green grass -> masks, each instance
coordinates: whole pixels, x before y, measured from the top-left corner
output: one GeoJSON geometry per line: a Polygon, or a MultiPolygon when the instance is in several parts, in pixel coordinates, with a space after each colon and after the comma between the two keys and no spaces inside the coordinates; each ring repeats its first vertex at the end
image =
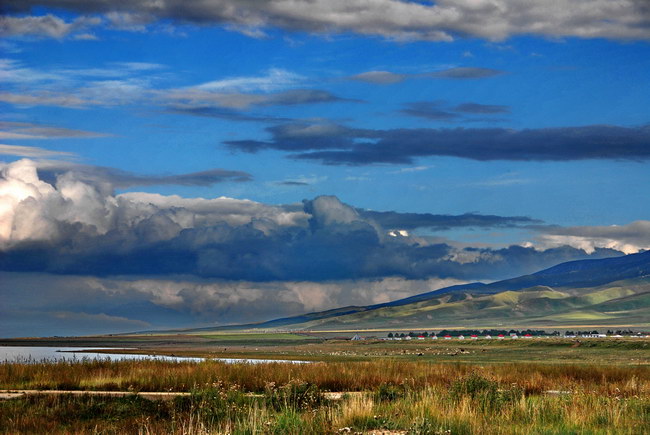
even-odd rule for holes
{"type": "Polygon", "coordinates": [[[611,434],[645,434],[650,424],[650,377],[647,369],[591,366],[587,365],[570,367],[517,364],[488,368],[476,366],[384,362],[352,363],[290,367],[281,364],[261,367],[219,365],[212,363],[195,364],[153,363],[105,364],[87,363],[41,365],[33,369],[15,365],[0,367],[0,375],[8,382],[18,383],[30,378],[56,379],[64,375],[80,378],[103,375],[115,368],[124,377],[137,368],[140,379],[160,375],[169,383],[181,375],[208,382],[189,387],[192,394],[166,401],[150,401],[133,395],[119,398],[88,396],[33,396],[0,402],[0,434],[36,433],[183,434],[231,433],[236,434],[329,434],[346,432],[391,431],[412,434],[611,434]],[[363,393],[347,396],[337,401],[327,400],[322,392],[331,388],[355,387],[363,393]],[[570,390],[570,394],[545,394],[551,390],[570,390]],[[257,395],[247,394],[253,385],[258,385],[257,395]],[[333,371],[339,384],[331,384],[333,371]],[[238,376],[247,383],[236,382],[238,376]],[[235,374],[243,370],[245,377],[235,374]],[[176,376],[166,377],[173,371],[176,376]]]}
{"type": "Polygon", "coordinates": [[[251,342],[258,341],[275,341],[279,340],[284,341],[294,341],[313,340],[313,337],[304,334],[286,333],[249,333],[244,332],[240,333],[224,333],[196,334],[191,334],[204,338],[216,341],[230,342],[233,341],[247,341],[251,342]]]}
{"type": "Polygon", "coordinates": [[[494,327],[503,324],[504,318],[528,326],[561,324],[565,326],[581,325],[588,321],[598,325],[616,324],[650,326],[650,282],[644,278],[627,280],[591,288],[556,288],[538,286],[527,289],[485,295],[465,293],[434,296],[427,300],[405,305],[366,310],[337,317],[323,318],[314,315],[310,321],[293,324],[292,328],[319,330],[353,328],[410,327],[452,327],[456,326],[477,327],[494,327]]]}

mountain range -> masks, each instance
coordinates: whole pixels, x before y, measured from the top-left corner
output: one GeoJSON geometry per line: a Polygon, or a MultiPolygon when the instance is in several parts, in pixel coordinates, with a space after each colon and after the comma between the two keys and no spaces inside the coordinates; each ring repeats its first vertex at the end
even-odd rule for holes
{"type": "Polygon", "coordinates": [[[486,284],[478,282],[444,288],[386,303],[364,306],[351,306],[279,319],[256,324],[239,325],[228,328],[248,329],[337,330],[362,329],[385,329],[461,327],[473,328],[522,326],[531,327],[594,326],[650,326],[650,251],[605,259],[571,261],[531,274],[486,284]]]}

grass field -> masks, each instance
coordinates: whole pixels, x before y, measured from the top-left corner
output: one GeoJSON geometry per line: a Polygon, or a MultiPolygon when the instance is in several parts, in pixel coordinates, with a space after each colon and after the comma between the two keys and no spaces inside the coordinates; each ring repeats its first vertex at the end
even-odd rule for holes
{"type": "MultiPolygon", "coordinates": [[[[625,338],[619,339],[561,339],[557,338],[524,340],[435,340],[389,341],[374,339],[355,341],[327,337],[352,337],[353,331],[332,333],[295,333],[269,334],[253,333],[151,335],[141,336],[115,336],[8,340],[0,341],[0,345],[46,346],[114,347],[119,349],[106,352],[222,358],[288,359],[318,361],[368,361],[389,359],[443,363],[459,363],[493,364],[507,362],[542,362],[560,364],[650,365],[650,340],[625,338]]],[[[386,332],[371,331],[362,334],[370,336],[385,336],[386,332]]]]}
{"type": "Polygon", "coordinates": [[[144,391],[189,391],[192,395],[165,401],[151,401],[134,395],[120,398],[88,396],[35,396],[0,402],[0,433],[162,433],[185,434],[223,433],[242,434],[269,433],[284,434],[371,433],[454,434],[603,433],[642,434],[650,427],[650,369],[646,366],[570,365],[515,363],[482,365],[437,363],[391,359],[378,359],[364,362],[325,362],[299,365],[282,363],[260,364],[229,364],[213,361],[199,363],[148,361],[94,361],[29,364],[6,363],[0,365],[0,389],[52,389],[144,391]],[[341,400],[325,400],[324,391],[346,392],[341,400]]]}

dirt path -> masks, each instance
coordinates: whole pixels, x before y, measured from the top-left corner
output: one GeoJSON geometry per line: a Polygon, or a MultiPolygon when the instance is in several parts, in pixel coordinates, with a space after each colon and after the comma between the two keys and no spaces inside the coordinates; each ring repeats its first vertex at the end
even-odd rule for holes
{"type": "MultiPolygon", "coordinates": [[[[176,397],[188,396],[192,394],[188,392],[141,392],[119,391],[103,391],[81,390],[0,390],[0,400],[5,400],[19,398],[26,396],[44,396],[69,395],[82,396],[84,395],[110,397],[122,397],[134,395],[151,400],[170,400],[176,397]]],[[[361,392],[323,392],[324,397],[329,400],[340,400],[346,395],[351,396],[365,394],[361,392]]],[[[262,397],[262,394],[252,393],[248,393],[247,396],[252,397],[262,397]]]]}

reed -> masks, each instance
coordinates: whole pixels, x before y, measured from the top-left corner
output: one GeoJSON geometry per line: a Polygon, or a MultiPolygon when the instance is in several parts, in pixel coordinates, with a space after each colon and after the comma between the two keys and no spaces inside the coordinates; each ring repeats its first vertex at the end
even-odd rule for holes
{"type": "Polygon", "coordinates": [[[257,364],[228,364],[212,361],[198,363],[143,360],[110,362],[86,360],[77,362],[0,364],[0,387],[7,388],[80,389],[150,391],[190,391],[191,395],[166,401],[150,401],[135,395],[118,398],[90,396],[34,396],[0,402],[0,433],[80,433],[197,434],[218,433],[241,434],[309,434],[384,431],[417,434],[444,434],[613,433],[632,434],[647,433],[650,426],[650,369],[642,366],[628,367],[546,365],[521,363],[489,366],[453,364],[439,364],[386,360],[367,362],[319,363],[299,365],[283,363],[257,364]],[[322,394],[326,391],[351,392],[339,400],[329,400],[322,394]]]}

